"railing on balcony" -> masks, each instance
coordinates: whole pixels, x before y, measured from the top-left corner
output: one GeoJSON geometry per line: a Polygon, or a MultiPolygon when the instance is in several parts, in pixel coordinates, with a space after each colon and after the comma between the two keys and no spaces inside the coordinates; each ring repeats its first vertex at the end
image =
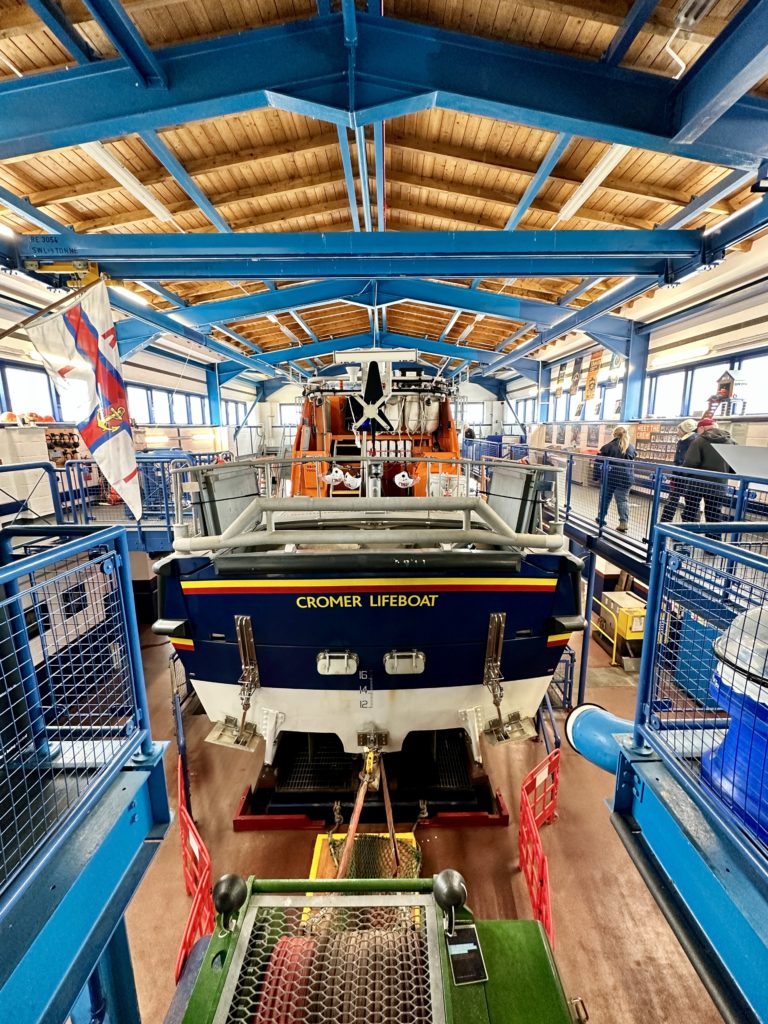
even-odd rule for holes
{"type": "Polygon", "coordinates": [[[478,457],[515,461],[519,457],[533,465],[548,465],[564,470],[564,484],[560,490],[559,517],[570,534],[604,538],[641,561],[650,562],[652,528],[659,523],[685,523],[708,522],[715,524],[735,521],[768,522],[768,477],[746,477],[735,474],[720,474],[636,460],[611,459],[600,456],[528,447],[521,457],[515,450],[518,446],[482,441],[464,442],[480,453],[478,457]],[[493,449],[484,454],[481,446],[489,446],[493,449]]]}

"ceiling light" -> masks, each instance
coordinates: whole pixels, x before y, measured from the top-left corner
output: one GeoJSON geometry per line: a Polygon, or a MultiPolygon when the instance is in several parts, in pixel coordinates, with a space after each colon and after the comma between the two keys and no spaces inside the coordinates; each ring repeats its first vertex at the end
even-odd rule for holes
{"type": "Polygon", "coordinates": [[[164,222],[173,221],[173,213],[148,190],[128,168],[99,142],[80,143],[80,148],[126,189],[140,203],[158,219],[164,222]]]}
{"type": "Polygon", "coordinates": [[[16,238],[16,234],[13,229],[6,225],[0,222],[0,236],[13,240],[17,239],[16,238]]]}
{"type": "Polygon", "coordinates": [[[150,306],[149,300],[145,297],[123,286],[111,284],[110,289],[119,295],[133,301],[142,306],[150,306]]]}
{"type": "Polygon", "coordinates": [[[680,363],[687,362],[691,359],[708,355],[710,351],[709,346],[703,345],[686,345],[676,349],[663,352],[652,358],[651,363],[652,368],[674,365],[680,363]]]}
{"type": "Polygon", "coordinates": [[[557,221],[566,221],[572,218],[594,193],[630,150],[630,146],[620,145],[612,145],[597,162],[584,180],[576,189],[563,205],[557,216],[557,221]]]}

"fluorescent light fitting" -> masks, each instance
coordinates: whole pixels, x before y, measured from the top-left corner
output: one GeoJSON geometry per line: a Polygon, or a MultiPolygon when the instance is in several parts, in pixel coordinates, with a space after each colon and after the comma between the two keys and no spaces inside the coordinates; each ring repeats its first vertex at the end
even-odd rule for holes
{"type": "Polygon", "coordinates": [[[150,306],[151,304],[147,298],[123,286],[111,284],[109,287],[120,295],[133,301],[139,305],[144,306],[150,306]]]}
{"type": "Polygon", "coordinates": [[[13,240],[17,237],[15,231],[4,223],[0,223],[0,236],[13,240]]]}
{"type": "Polygon", "coordinates": [[[710,352],[710,347],[705,345],[695,345],[691,346],[682,346],[681,348],[663,352],[652,358],[651,363],[652,368],[668,366],[686,362],[693,358],[707,356],[710,352]]]}
{"type": "Polygon", "coordinates": [[[151,193],[126,166],[99,142],[80,143],[80,149],[99,165],[128,191],[140,203],[158,219],[165,222],[173,221],[173,215],[170,210],[151,193]]]}
{"type": "Polygon", "coordinates": [[[630,147],[623,145],[612,145],[597,162],[584,180],[563,205],[557,216],[558,221],[566,221],[572,218],[589,199],[630,150],[630,147]]]}

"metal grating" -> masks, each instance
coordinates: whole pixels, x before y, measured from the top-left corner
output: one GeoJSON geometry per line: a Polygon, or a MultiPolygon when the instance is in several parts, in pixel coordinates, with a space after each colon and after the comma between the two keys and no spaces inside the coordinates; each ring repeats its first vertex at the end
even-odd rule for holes
{"type": "Polygon", "coordinates": [[[661,750],[768,851],[768,627],[768,557],[753,553],[764,545],[764,534],[743,534],[745,544],[731,543],[708,549],[693,533],[685,544],[662,537],[660,592],[646,731],[661,750]]]}
{"type": "MultiPolygon", "coordinates": [[[[391,878],[417,878],[420,874],[422,859],[420,849],[414,844],[402,839],[396,839],[399,865],[395,864],[394,852],[391,836],[361,833],[355,836],[349,865],[346,877],[352,879],[391,878]]],[[[333,860],[337,867],[341,861],[347,836],[341,839],[329,839],[329,847],[333,860]]]]}
{"type": "Polygon", "coordinates": [[[19,561],[19,575],[0,590],[0,887],[4,887],[33,854],[40,843],[57,828],[106,769],[121,754],[138,723],[120,586],[113,551],[104,550],[55,562],[38,571],[25,573],[19,561]]]}
{"type": "Polygon", "coordinates": [[[433,1023],[430,962],[427,937],[427,915],[423,906],[393,905],[369,898],[370,906],[351,905],[349,900],[337,900],[320,907],[312,897],[305,897],[306,906],[257,907],[250,912],[252,924],[239,965],[236,953],[233,967],[238,972],[225,1013],[217,1013],[216,1024],[305,1024],[350,1024],[365,1020],[382,1024],[429,1024],[433,1023]]]}

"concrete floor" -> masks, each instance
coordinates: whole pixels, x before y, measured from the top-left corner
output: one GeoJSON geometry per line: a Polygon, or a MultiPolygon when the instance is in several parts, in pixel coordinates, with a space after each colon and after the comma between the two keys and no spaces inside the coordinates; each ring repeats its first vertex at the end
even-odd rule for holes
{"type": "MultiPolygon", "coordinates": [[[[555,955],[568,996],[582,996],[594,1024],[718,1024],[720,1017],[610,826],[605,800],[612,796],[612,779],[579,757],[564,745],[558,822],[543,831],[543,844],[549,859],[556,938],[555,955]]],[[[257,776],[258,764],[255,756],[203,743],[210,724],[202,714],[186,721],[192,780],[193,813],[212,857],[214,878],[228,871],[272,877],[307,876],[315,834],[296,832],[234,834],[231,827],[232,812],[243,791],[257,776]]],[[[467,881],[472,909],[481,917],[530,917],[530,907],[525,885],[517,869],[517,804],[521,777],[544,756],[543,745],[529,742],[490,749],[487,760],[491,778],[507,799],[513,818],[510,828],[481,830],[425,830],[417,834],[423,850],[425,875],[449,866],[461,870],[467,881]]],[[[172,997],[175,957],[190,906],[182,880],[178,828],[174,822],[129,910],[127,921],[144,1024],[161,1024],[172,997]]],[[[146,631],[143,636],[145,665],[155,738],[172,740],[166,758],[168,786],[175,807],[176,767],[167,664],[170,648],[146,631]]],[[[625,717],[633,716],[635,692],[632,678],[608,665],[609,657],[593,644],[588,698],[625,717]]]]}

